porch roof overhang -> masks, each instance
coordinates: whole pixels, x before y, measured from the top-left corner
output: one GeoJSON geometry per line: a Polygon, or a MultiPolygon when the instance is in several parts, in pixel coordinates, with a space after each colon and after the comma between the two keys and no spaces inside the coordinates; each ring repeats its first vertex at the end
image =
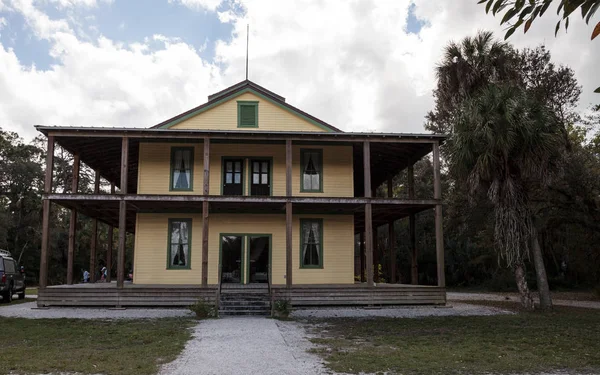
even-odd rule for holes
{"type": "MultiPolygon", "coordinates": [[[[128,192],[137,192],[138,159],[139,143],[147,141],[202,143],[205,137],[216,143],[261,143],[284,144],[287,139],[297,144],[327,144],[352,145],[354,150],[353,155],[355,171],[363,171],[363,153],[362,142],[367,141],[371,142],[371,175],[372,187],[375,188],[407,167],[431,152],[434,143],[443,143],[445,136],[437,134],[375,133],[310,132],[263,131],[227,130],[193,130],[171,129],[76,127],[44,126],[38,125],[36,129],[47,136],[54,135],[55,142],[71,153],[79,155],[81,162],[98,171],[100,175],[120,188],[120,169],[122,138],[127,137],[129,141],[128,170],[128,192]]],[[[355,196],[363,196],[363,173],[356,173],[354,181],[355,189],[355,196]]]]}
{"type": "Polygon", "coordinates": [[[96,195],[80,194],[48,194],[44,196],[53,202],[70,209],[77,209],[81,214],[95,218],[114,227],[118,227],[119,201],[127,201],[127,232],[135,232],[135,213],[202,213],[202,201],[208,201],[210,213],[215,214],[233,213],[240,214],[285,214],[285,204],[288,200],[293,203],[293,214],[333,215],[337,214],[354,215],[355,225],[355,234],[364,231],[364,203],[371,203],[373,212],[373,223],[378,226],[434,207],[439,201],[432,199],[412,199],[313,197],[290,197],[223,196],[173,195],[100,194],[96,195]]]}

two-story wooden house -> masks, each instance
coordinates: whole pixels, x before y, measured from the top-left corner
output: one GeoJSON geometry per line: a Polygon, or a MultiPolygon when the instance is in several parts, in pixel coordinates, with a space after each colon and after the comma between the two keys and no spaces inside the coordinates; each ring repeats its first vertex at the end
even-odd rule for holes
{"type": "MultiPolygon", "coordinates": [[[[210,96],[206,103],[150,128],[86,128],[38,126],[38,130],[48,137],[48,155],[43,208],[43,236],[38,305],[103,305],[107,306],[160,305],[188,305],[198,298],[220,301],[224,293],[262,293],[269,299],[288,298],[295,305],[445,304],[439,151],[443,136],[427,134],[346,133],[288,104],[283,97],[247,80],[210,96]],[[373,229],[405,217],[430,209],[436,210],[438,286],[378,284],[374,272],[373,229]],[[109,224],[110,239],[113,227],[119,228],[116,283],[73,284],[74,239],[78,212],[93,218],[95,224],[91,247],[90,272],[97,274],[99,258],[107,262],[109,280],[112,273],[112,240],[106,254],[97,254],[97,220],[109,224]],[[67,278],[65,285],[47,286],[49,213],[51,203],[72,209],[67,278]],[[435,191],[434,199],[418,199],[412,190],[409,200],[391,197],[391,177],[409,168],[409,186],[413,163],[433,151],[435,191]],[[57,194],[52,191],[53,151],[56,142],[74,155],[72,192],[57,194]],[[77,194],[77,178],[81,161],[96,171],[97,180],[95,194],[77,194]],[[125,281],[125,232],[135,233],[132,283],[125,281]],[[360,273],[365,282],[355,282],[355,241],[361,244],[360,273]],[[390,197],[373,198],[374,188],[389,183],[390,197]],[[111,193],[98,190],[100,176],[112,183],[111,193]]],[[[396,264],[388,264],[391,277],[395,282],[396,264]]]]}

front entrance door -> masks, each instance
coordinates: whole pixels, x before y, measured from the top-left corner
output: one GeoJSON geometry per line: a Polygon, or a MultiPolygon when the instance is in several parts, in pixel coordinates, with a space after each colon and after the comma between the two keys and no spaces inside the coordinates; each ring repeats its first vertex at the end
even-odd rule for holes
{"type": "Polygon", "coordinates": [[[223,235],[221,238],[221,283],[242,283],[243,281],[242,265],[243,243],[243,237],[234,235],[223,235]]]}
{"type": "Polygon", "coordinates": [[[248,241],[248,283],[268,283],[269,279],[269,265],[270,237],[257,235],[258,236],[249,236],[248,241]]]}
{"type": "Polygon", "coordinates": [[[251,160],[251,182],[250,195],[257,196],[270,196],[271,185],[270,166],[271,162],[268,160],[251,160]]]}
{"type": "Polygon", "coordinates": [[[243,195],[243,166],[244,164],[243,159],[225,159],[223,169],[223,195],[243,195]]]}

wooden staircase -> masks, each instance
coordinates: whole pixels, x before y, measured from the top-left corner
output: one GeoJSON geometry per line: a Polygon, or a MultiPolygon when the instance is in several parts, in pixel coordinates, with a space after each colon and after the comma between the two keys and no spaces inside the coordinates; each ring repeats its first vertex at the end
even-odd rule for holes
{"type": "Polygon", "coordinates": [[[222,287],[219,298],[219,316],[238,316],[243,315],[266,316],[270,315],[271,310],[270,301],[270,296],[268,288],[261,284],[254,286],[250,284],[240,288],[234,287],[222,287]]]}

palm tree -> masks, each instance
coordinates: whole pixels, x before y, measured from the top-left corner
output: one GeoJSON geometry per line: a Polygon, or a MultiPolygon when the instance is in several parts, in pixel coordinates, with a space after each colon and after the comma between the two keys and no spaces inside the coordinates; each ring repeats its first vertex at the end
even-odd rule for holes
{"type": "Polygon", "coordinates": [[[463,101],[490,83],[516,81],[519,77],[517,66],[518,62],[517,54],[509,44],[495,40],[492,32],[480,31],[473,37],[466,37],[459,43],[451,42],[445,47],[442,60],[436,68],[437,85],[433,93],[436,100],[435,110],[429,113],[427,128],[434,131],[448,134],[452,132],[452,122],[463,101]]]}
{"type": "Polygon", "coordinates": [[[476,96],[464,102],[454,124],[449,161],[458,179],[466,181],[472,197],[483,192],[493,205],[495,219],[494,238],[499,258],[513,269],[520,294],[523,307],[533,309],[533,301],[526,282],[524,264],[531,251],[539,251],[536,241],[537,237],[533,223],[529,202],[528,187],[532,181],[548,183],[557,167],[563,145],[560,125],[551,111],[538,101],[528,96],[522,88],[508,84],[491,84],[479,90],[476,96]]]}

